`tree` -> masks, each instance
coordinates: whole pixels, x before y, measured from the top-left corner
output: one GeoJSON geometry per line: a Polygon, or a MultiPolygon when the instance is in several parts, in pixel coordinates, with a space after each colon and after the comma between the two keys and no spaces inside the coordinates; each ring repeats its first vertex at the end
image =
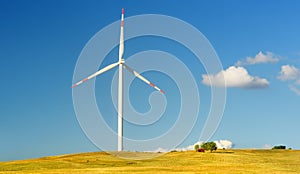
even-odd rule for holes
{"type": "Polygon", "coordinates": [[[277,145],[279,146],[275,146],[271,149],[286,149],[286,146],[282,145],[277,145]]]}
{"type": "Polygon", "coordinates": [[[206,150],[209,150],[211,153],[212,151],[217,149],[217,146],[215,142],[208,142],[204,143],[200,146],[206,150]]]}
{"type": "Polygon", "coordinates": [[[195,144],[194,147],[195,151],[197,152],[200,147],[199,144],[195,144]]]}

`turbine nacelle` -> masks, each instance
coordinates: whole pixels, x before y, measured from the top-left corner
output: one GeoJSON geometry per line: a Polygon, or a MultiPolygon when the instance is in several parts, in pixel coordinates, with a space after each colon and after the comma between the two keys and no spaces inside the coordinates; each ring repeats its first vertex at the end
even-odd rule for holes
{"type": "Polygon", "coordinates": [[[119,62],[119,64],[125,64],[125,60],[123,59],[122,58],[119,62]]]}

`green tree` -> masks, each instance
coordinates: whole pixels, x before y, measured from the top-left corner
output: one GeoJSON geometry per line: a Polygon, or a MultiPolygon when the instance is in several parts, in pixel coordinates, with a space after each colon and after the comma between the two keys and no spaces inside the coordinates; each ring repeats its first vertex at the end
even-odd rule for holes
{"type": "Polygon", "coordinates": [[[205,142],[207,143],[203,143],[201,146],[201,148],[204,148],[205,150],[209,150],[211,153],[212,151],[217,149],[217,146],[215,142],[205,142]]]}
{"type": "Polygon", "coordinates": [[[195,151],[198,151],[199,147],[200,148],[199,144],[195,144],[194,147],[195,151]]]}
{"type": "Polygon", "coordinates": [[[279,146],[275,146],[271,149],[286,149],[286,146],[282,145],[277,145],[279,146]]]}

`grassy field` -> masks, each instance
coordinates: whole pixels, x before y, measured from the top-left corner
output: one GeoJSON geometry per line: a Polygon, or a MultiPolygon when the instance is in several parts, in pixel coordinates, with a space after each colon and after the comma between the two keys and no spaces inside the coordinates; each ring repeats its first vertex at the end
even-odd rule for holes
{"type": "MultiPolygon", "coordinates": [[[[274,174],[279,173],[300,173],[300,150],[219,150],[210,154],[209,152],[201,153],[192,151],[184,152],[170,152],[154,158],[145,160],[131,160],[118,158],[113,155],[101,152],[86,153],[46,157],[35,159],[4,162],[0,162],[0,173],[8,174],[9,173],[39,173],[43,174],[80,173],[131,173],[135,172],[156,173],[172,173],[176,172],[189,173],[218,173],[227,174],[238,173],[270,173],[274,174]]],[[[136,155],[148,157],[156,154],[148,153],[126,152],[128,156],[136,156],[136,155]]]]}

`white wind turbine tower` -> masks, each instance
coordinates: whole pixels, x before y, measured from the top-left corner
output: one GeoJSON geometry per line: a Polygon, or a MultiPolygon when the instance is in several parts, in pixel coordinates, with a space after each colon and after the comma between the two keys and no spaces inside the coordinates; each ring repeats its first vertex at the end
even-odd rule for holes
{"type": "Polygon", "coordinates": [[[119,55],[119,61],[115,63],[111,64],[91,75],[76,83],[72,85],[72,89],[73,88],[87,81],[88,80],[93,78],[117,66],[119,66],[119,73],[118,92],[118,151],[122,151],[123,149],[123,67],[124,67],[135,76],[151,86],[152,87],[164,94],[166,93],[141,75],[125,64],[125,60],[123,59],[124,47],[124,8],[122,8],[121,25],[120,34],[119,55]]]}

